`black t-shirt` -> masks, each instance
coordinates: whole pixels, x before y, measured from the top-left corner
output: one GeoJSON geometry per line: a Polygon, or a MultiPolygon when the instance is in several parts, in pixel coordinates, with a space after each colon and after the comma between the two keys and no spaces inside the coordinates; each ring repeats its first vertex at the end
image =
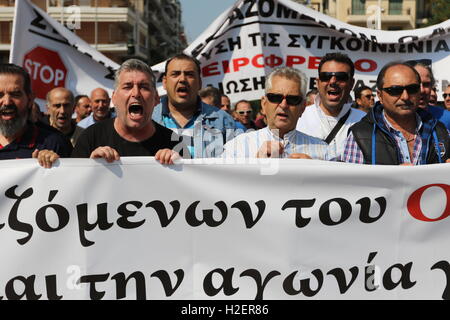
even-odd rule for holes
{"type": "Polygon", "coordinates": [[[20,159],[31,158],[32,154],[35,149],[42,150],[51,150],[57,153],[61,158],[70,157],[72,150],[72,146],[69,140],[58,131],[45,127],[45,125],[36,125],[31,123],[27,123],[27,128],[23,135],[6,146],[0,146],[0,160],[13,159],[20,159]]]}
{"type": "Polygon", "coordinates": [[[156,130],[152,137],[146,140],[139,142],[132,142],[124,139],[117,133],[114,127],[115,118],[111,118],[99,122],[86,128],[80,136],[72,153],[72,158],[89,158],[92,152],[97,148],[103,146],[108,146],[116,150],[120,156],[154,156],[158,150],[168,148],[176,151],[182,154],[180,141],[182,139],[171,130],[164,127],[153,121],[156,130]]]}

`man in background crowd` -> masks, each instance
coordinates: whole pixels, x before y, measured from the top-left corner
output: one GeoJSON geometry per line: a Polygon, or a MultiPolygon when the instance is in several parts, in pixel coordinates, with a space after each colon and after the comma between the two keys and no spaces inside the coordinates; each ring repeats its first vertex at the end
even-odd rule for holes
{"type": "Polygon", "coordinates": [[[67,89],[62,87],[58,87],[51,90],[47,93],[47,107],[49,118],[49,125],[58,130],[69,139],[72,139],[76,127],[76,123],[72,116],[74,109],[74,97],[71,91],[67,89]]]}
{"type": "Polygon", "coordinates": [[[203,102],[212,106],[214,106],[220,109],[221,109],[221,95],[220,90],[216,88],[211,86],[207,86],[207,87],[200,90],[199,91],[199,95],[202,101],[203,102]]]}
{"type": "Polygon", "coordinates": [[[444,104],[445,108],[449,111],[450,111],[450,83],[445,90],[443,94],[444,104]]]}
{"type": "Polygon", "coordinates": [[[421,89],[420,94],[419,107],[427,111],[432,114],[435,118],[441,122],[450,130],[450,111],[445,110],[436,106],[429,106],[428,102],[429,102],[432,87],[435,85],[435,80],[430,66],[417,61],[408,61],[407,64],[412,66],[419,73],[421,82],[421,89]]]}
{"type": "Polygon", "coordinates": [[[245,127],[245,131],[249,129],[253,129],[254,130],[258,129],[255,124],[252,118],[253,116],[253,112],[252,107],[249,101],[243,99],[243,100],[238,101],[235,105],[235,110],[237,120],[245,127]]]}
{"type": "Polygon", "coordinates": [[[371,88],[367,86],[361,86],[354,90],[355,102],[355,108],[362,111],[366,113],[374,106],[375,102],[374,95],[372,92],[371,88]]]}
{"type": "Polygon", "coordinates": [[[77,124],[82,120],[90,115],[92,111],[91,105],[91,101],[87,95],[77,95],[75,98],[75,112],[76,116],[75,120],[77,124]]]}
{"type": "Polygon", "coordinates": [[[231,102],[228,96],[224,95],[221,95],[221,104],[220,109],[228,113],[229,115],[231,112],[231,102]]]}
{"type": "Polygon", "coordinates": [[[311,89],[306,95],[306,106],[309,106],[314,104],[315,103],[315,99],[318,93],[318,90],[316,89],[311,89]]]}

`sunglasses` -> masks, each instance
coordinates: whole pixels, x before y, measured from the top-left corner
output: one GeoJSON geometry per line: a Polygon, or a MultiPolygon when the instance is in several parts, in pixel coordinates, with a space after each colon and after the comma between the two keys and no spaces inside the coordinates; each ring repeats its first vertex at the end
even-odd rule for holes
{"type": "Polygon", "coordinates": [[[267,93],[266,96],[271,103],[273,103],[280,104],[285,98],[287,103],[287,104],[292,106],[299,105],[302,101],[303,100],[302,96],[298,95],[287,95],[285,96],[281,94],[269,93],[267,93]]]}
{"type": "Polygon", "coordinates": [[[238,114],[244,115],[245,114],[250,114],[253,112],[251,110],[248,110],[244,111],[238,111],[238,114]]]}
{"type": "Polygon", "coordinates": [[[336,81],[347,81],[350,79],[350,75],[348,73],[344,72],[321,72],[320,71],[319,76],[320,81],[325,81],[323,82],[330,81],[333,76],[337,77],[336,78],[336,81]]]}
{"type": "Polygon", "coordinates": [[[443,96],[444,100],[445,99],[448,97],[446,96],[450,96],[450,94],[444,93],[443,96]]]}
{"type": "Polygon", "coordinates": [[[399,96],[406,90],[408,94],[415,94],[419,92],[420,90],[420,85],[418,84],[409,84],[411,85],[403,86],[394,86],[383,88],[381,88],[381,90],[386,91],[389,95],[394,96],[399,96]]]}

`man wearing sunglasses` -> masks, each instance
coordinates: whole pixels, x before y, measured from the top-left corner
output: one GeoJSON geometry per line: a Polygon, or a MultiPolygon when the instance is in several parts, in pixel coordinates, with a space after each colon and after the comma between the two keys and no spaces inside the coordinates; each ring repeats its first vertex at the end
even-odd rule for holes
{"type": "Polygon", "coordinates": [[[253,120],[252,119],[253,111],[250,102],[246,100],[241,100],[236,103],[235,107],[235,111],[237,119],[245,128],[245,131],[249,129],[251,129],[256,130],[257,128],[253,120]]]}
{"type": "Polygon", "coordinates": [[[286,157],[297,158],[301,158],[328,159],[327,152],[327,144],[320,139],[309,136],[296,130],[296,125],[298,120],[305,108],[306,78],[300,71],[289,67],[281,67],[273,70],[267,77],[265,87],[265,94],[261,99],[261,106],[267,120],[267,127],[254,131],[250,131],[240,135],[225,144],[224,149],[223,157],[228,158],[282,158],[286,157]]]}
{"type": "Polygon", "coordinates": [[[435,84],[435,80],[430,66],[418,61],[413,60],[406,63],[410,65],[419,73],[421,80],[421,85],[419,105],[420,108],[424,109],[433,115],[437,120],[441,122],[450,130],[450,111],[445,110],[436,106],[429,105],[432,89],[435,84]]]}
{"type": "Polygon", "coordinates": [[[443,94],[444,101],[444,105],[447,110],[450,111],[450,86],[449,84],[443,94]]]}
{"type": "Polygon", "coordinates": [[[350,93],[353,87],[354,81],[354,65],[350,58],[346,55],[341,53],[327,53],[321,60],[318,68],[319,74],[316,80],[319,93],[319,97],[316,97],[315,104],[307,108],[297,124],[297,130],[325,141],[329,144],[329,148],[330,156],[338,158],[342,155],[344,149],[344,145],[348,130],[352,125],[360,120],[366,113],[351,107],[352,103],[349,101],[350,93]]]}
{"type": "Polygon", "coordinates": [[[361,86],[354,90],[355,101],[356,103],[356,108],[366,113],[375,105],[374,95],[371,88],[367,86],[361,86]]]}
{"type": "Polygon", "coordinates": [[[350,128],[350,132],[346,142],[343,161],[353,163],[396,165],[421,165],[425,164],[450,162],[450,140],[448,132],[444,125],[438,121],[429,113],[418,107],[421,95],[420,76],[416,70],[408,64],[399,62],[392,62],[383,67],[377,78],[377,93],[380,103],[374,106],[373,111],[369,113],[359,122],[350,128]]]}

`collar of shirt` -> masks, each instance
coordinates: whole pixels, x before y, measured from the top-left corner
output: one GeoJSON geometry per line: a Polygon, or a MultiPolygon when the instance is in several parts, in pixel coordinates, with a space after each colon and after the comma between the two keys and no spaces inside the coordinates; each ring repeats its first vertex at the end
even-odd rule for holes
{"type": "Polygon", "coordinates": [[[27,127],[24,133],[6,146],[1,146],[0,144],[0,149],[3,149],[16,150],[20,148],[30,149],[35,147],[36,145],[36,141],[39,134],[39,128],[31,123],[27,122],[26,127],[27,125],[27,127]]]}
{"type": "MultiPolygon", "coordinates": [[[[401,132],[395,129],[390,123],[386,117],[385,114],[384,109],[382,112],[383,117],[383,121],[384,121],[386,126],[389,130],[390,132],[394,133],[399,136],[401,136],[401,132]]],[[[415,117],[416,115],[416,120],[417,126],[416,124],[415,134],[418,134],[422,128],[422,121],[419,115],[416,112],[415,117]]]]}

